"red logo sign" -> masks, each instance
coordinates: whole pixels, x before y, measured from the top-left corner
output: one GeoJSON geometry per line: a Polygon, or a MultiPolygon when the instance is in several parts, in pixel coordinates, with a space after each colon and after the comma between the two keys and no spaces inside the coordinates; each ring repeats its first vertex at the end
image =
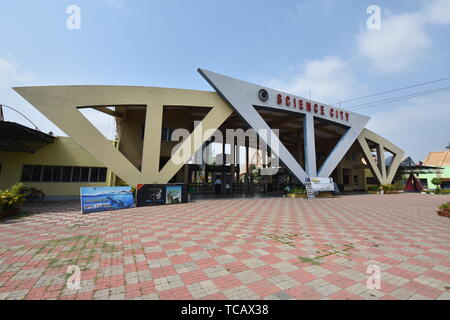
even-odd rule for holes
{"type": "Polygon", "coordinates": [[[332,119],[349,121],[349,112],[343,111],[330,107],[326,111],[326,107],[322,105],[308,101],[305,101],[301,99],[293,98],[289,96],[284,96],[281,94],[277,94],[277,105],[283,105],[289,108],[296,109],[312,113],[319,114],[323,116],[327,116],[332,119]]]}

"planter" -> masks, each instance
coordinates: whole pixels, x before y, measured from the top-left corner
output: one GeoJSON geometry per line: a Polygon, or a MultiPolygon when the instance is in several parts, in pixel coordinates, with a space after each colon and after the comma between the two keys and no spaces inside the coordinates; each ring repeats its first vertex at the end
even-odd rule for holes
{"type": "Polygon", "coordinates": [[[306,194],[288,194],[286,195],[290,198],[302,198],[306,199],[307,195],[306,197],[306,194]]]}
{"type": "Polygon", "coordinates": [[[3,218],[15,215],[19,213],[20,212],[20,208],[10,208],[8,209],[4,209],[0,214],[0,218],[3,218]]]}
{"type": "Polygon", "coordinates": [[[398,194],[401,192],[394,190],[396,191],[386,191],[385,194],[398,194]]]}
{"type": "Polygon", "coordinates": [[[379,194],[379,192],[377,191],[366,191],[370,194],[379,194]]]}
{"type": "Polygon", "coordinates": [[[438,215],[441,216],[445,217],[450,218],[450,211],[444,210],[438,210],[438,215]]]}
{"type": "Polygon", "coordinates": [[[333,197],[333,194],[330,192],[322,192],[317,195],[316,196],[316,197],[321,198],[326,198],[333,197]]]}

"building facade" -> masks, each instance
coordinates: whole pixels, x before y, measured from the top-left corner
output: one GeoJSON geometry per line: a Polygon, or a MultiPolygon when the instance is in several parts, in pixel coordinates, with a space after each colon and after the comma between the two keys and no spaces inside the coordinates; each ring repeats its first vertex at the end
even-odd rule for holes
{"type": "MultiPolygon", "coordinates": [[[[52,195],[73,193],[77,196],[80,184],[102,185],[182,182],[186,183],[211,184],[216,176],[221,176],[227,192],[247,192],[252,179],[240,179],[240,173],[249,174],[249,154],[252,149],[261,150],[264,159],[260,171],[266,190],[277,190],[286,183],[301,184],[308,177],[332,177],[345,191],[364,190],[368,184],[366,170],[370,170],[374,182],[381,184],[390,183],[404,155],[403,151],[379,135],[365,128],[369,117],[315,101],[239,80],[199,68],[200,73],[216,92],[148,87],[104,86],[71,86],[23,87],[14,89],[70,137],[59,138],[30,155],[4,152],[0,153],[2,165],[15,168],[3,179],[4,172],[0,176],[0,187],[5,187],[19,181],[29,182],[43,189],[45,181],[28,181],[30,166],[56,166],[101,168],[102,180],[69,182],[67,177],[69,169],[62,169],[60,184],[72,184],[66,187],[45,189],[52,195]],[[115,118],[117,130],[117,142],[109,141],[79,112],[79,108],[91,108],[115,118]],[[207,147],[214,143],[222,145],[223,163],[199,163],[202,157],[199,152],[211,158],[211,152],[207,147]],[[386,167],[385,154],[392,155],[390,165],[386,167]]],[[[95,179],[100,169],[93,169],[95,179]]],[[[57,179],[60,169],[56,169],[57,179]]]]}
{"type": "Polygon", "coordinates": [[[423,164],[425,166],[430,166],[441,167],[442,169],[433,174],[420,174],[416,176],[421,182],[425,189],[434,189],[437,187],[431,183],[434,178],[438,178],[442,180],[442,185],[440,186],[444,189],[450,189],[450,151],[443,151],[439,152],[430,152],[427,156],[423,164]]]}

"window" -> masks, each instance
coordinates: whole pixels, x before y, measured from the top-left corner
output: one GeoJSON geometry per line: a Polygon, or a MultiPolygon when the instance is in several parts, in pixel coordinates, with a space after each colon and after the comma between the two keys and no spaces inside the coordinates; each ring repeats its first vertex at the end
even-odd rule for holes
{"type": "Polygon", "coordinates": [[[69,182],[71,181],[72,167],[63,167],[62,176],[62,182],[69,182]]]}
{"type": "Polygon", "coordinates": [[[349,183],[349,176],[347,175],[343,175],[343,181],[345,185],[348,185],[349,183]]]}
{"type": "Polygon", "coordinates": [[[163,127],[162,129],[161,140],[164,141],[172,141],[171,138],[173,133],[175,129],[171,128],[167,128],[163,127]]]}
{"type": "Polygon", "coordinates": [[[423,188],[427,189],[428,187],[428,180],[426,179],[420,179],[421,184],[423,187],[423,188]]]}
{"type": "Polygon", "coordinates": [[[367,177],[366,180],[366,184],[371,185],[377,185],[378,183],[377,179],[374,177],[367,177]]]}
{"type": "Polygon", "coordinates": [[[24,165],[22,169],[22,176],[21,181],[24,182],[106,182],[107,172],[107,168],[93,167],[82,167],[60,166],[50,166],[28,165],[24,165]]]}
{"type": "Polygon", "coordinates": [[[23,167],[22,176],[22,181],[25,182],[37,182],[41,181],[41,171],[42,167],[41,166],[37,166],[27,165],[23,167]]]}
{"type": "Polygon", "coordinates": [[[358,175],[354,175],[353,178],[354,185],[359,185],[359,179],[358,175]]]}
{"type": "Polygon", "coordinates": [[[81,169],[81,173],[80,182],[88,182],[89,180],[89,174],[90,168],[86,167],[84,167],[81,169]]]}
{"type": "Polygon", "coordinates": [[[41,181],[42,166],[33,166],[32,175],[32,180],[30,181],[37,182],[41,181]]]}
{"type": "Polygon", "coordinates": [[[52,178],[53,167],[49,166],[45,166],[44,169],[42,181],[45,182],[51,182],[52,178]]]}
{"type": "Polygon", "coordinates": [[[54,166],[53,169],[52,182],[61,182],[62,172],[62,167],[60,166],[54,166]]]}
{"type": "Polygon", "coordinates": [[[70,181],[74,182],[78,182],[80,181],[81,169],[80,167],[73,167],[72,172],[72,180],[70,181]]]}
{"type": "Polygon", "coordinates": [[[22,181],[26,182],[31,181],[32,173],[32,166],[27,165],[29,166],[23,166],[22,177],[22,181]]]}
{"type": "Polygon", "coordinates": [[[98,174],[99,168],[91,168],[91,172],[89,181],[92,182],[97,182],[98,180],[98,174]]]}
{"type": "Polygon", "coordinates": [[[99,168],[99,175],[98,180],[99,182],[103,182],[106,181],[107,169],[105,168],[99,168]]]}

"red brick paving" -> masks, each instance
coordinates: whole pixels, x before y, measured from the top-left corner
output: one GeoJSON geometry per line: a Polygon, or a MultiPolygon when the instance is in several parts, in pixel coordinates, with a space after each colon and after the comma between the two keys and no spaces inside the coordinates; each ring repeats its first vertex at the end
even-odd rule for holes
{"type": "Polygon", "coordinates": [[[32,215],[0,221],[0,299],[450,299],[450,219],[437,216],[436,209],[441,203],[450,200],[448,196],[402,194],[398,195],[364,195],[312,200],[275,198],[201,201],[189,204],[131,209],[127,210],[81,215],[76,202],[41,204],[25,207],[32,215]],[[368,265],[378,265],[381,269],[381,288],[370,290],[366,287],[368,265]],[[66,272],[69,265],[77,265],[81,270],[81,289],[69,289],[66,285],[69,276],[66,272]]]}

